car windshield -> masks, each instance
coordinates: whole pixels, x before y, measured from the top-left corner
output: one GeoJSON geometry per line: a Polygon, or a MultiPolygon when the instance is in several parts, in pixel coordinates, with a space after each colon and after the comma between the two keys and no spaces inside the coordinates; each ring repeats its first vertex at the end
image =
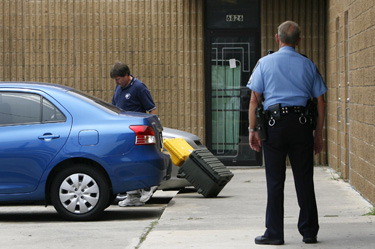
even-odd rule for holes
{"type": "Polygon", "coordinates": [[[74,89],[70,91],[67,92],[77,97],[98,107],[107,111],[109,110],[117,113],[121,113],[125,111],[113,105],[98,98],[84,92],[74,89]]]}

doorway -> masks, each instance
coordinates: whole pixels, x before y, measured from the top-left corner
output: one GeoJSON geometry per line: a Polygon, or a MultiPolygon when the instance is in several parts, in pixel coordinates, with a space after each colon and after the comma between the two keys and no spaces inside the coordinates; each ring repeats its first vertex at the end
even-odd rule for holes
{"type": "Polygon", "coordinates": [[[259,58],[260,44],[260,36],[259,16],[258,1],[238,1],[234,4],[229,1],[213,1],[207,0],[206,13],[207,17],[205,35],[205,68],[206,80],[205,84],[206,94],[206,145],[225,165],[248,166],[262,165],[262,158],[261,153],[256,153],[250,149],[248,141],[248,109],[250,97],[250,91],[246,86],[253,68],[259,58]]]}

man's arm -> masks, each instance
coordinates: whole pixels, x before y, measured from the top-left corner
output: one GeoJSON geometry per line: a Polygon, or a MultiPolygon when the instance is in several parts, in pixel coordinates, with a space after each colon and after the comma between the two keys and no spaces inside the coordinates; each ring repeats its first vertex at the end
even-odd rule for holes
{"type": "MultiPolygon", "coordinates": [[[[256,120],[255,111],[257,107],[258,103],[258,101],[261,97],[261,95],[260,94],[253,91],[252,92],[251,97],[249,105],[249,128],[251,129],[255,129],[256,127],[256,120]]],[[[252,150],[259,152],[261,147],[261,141],[260,139],[257,131],[249,131],[249,144],[252,150]]]]}
{"type": "Polygon", "coordinates": [[[314,132],[314,148],[315,154],[317,154],[321,152],[323,147],[323,141],[322,137],[323,129],[325,114],[325,105],[324,94],[317,98],[317,112],[318,110],[317,124],[316,128],[314,132]]]}
{"type": "Polygon", "coordinates": [[[152,114],[157,115],[157,109],[156,108],[152,110],[148,113],[152,114]]]}

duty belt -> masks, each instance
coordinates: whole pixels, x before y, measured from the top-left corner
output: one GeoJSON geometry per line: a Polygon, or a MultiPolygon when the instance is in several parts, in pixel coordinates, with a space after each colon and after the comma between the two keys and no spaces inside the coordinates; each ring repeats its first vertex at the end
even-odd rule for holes
{"type": "Polygon", "coordinates": [[[285,107],[281,107],[281,111],[280,109],[281,115],[286,115],[290,113],[304,113],[305,107],[301,106],[287,106],[285,107]]]}
{"type": "Polygon", "coordinates": [[[271,106],[270,106],[268,111],[266,111],[266,116],[269,121],[268,120],[268,125],[273,127],[276,123],[276,121],[281,119],[281,116],[285,116],[289,114],[294,113],[300,114],[299,121],[302,125],[303,124],[307,123],[307,119],[305,111],[307,109],[303,106],[287,106],[283,107],[279,104],[271,106]]]}

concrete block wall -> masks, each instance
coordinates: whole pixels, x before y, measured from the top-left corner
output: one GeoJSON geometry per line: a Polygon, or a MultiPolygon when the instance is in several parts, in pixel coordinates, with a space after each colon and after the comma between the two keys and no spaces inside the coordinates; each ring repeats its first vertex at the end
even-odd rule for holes
{"type": "Polygon", "coordinates": [[[328,165],[341,173],[342,178],[347,180],[372,203],[375,204],[375,100],[375,18],[375,8],[372,0],[333,0],[328,2],[327,9],[327,69],[328,101],[327,109],[328,113],[327,126],[328,165]]]}
{"type": "Polygon", "coordinates": [[[164,126],[189,131],[204,139],[204,86],[203,1],[199,0],[78,0],[1,0],[0,5],[0,81],[36,81],[56,83],[71,86],[94,95],[109,102],[115,86],[109,75],[110,68],[117,59],[129,65],[132,73],[149,87],[158,108],[158,114],[164,126]]]}

